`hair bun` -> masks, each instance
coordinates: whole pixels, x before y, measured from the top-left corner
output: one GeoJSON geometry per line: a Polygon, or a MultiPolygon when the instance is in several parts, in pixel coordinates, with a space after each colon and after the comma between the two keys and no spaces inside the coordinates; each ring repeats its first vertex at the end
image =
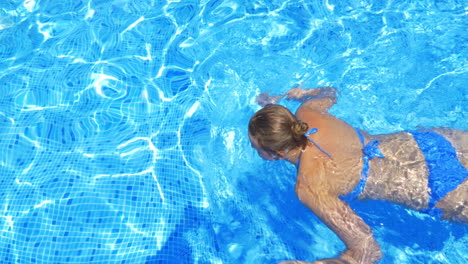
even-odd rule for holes
{"type": "Polygon", "coordinates": [[[308,124],[300,120],[297,120],[294,124],[293,122],[292,129],[293,135],[296,140],[296,141],[300,141],[300,140],[308,130],[308,124]]]}

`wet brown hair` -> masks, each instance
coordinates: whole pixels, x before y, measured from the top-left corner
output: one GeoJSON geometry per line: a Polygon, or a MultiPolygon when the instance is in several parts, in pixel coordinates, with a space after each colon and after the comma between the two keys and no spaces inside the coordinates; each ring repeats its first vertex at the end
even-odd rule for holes
{"type": "Polygon", "coordinates": [[[274,104],[266,106],[254,114],[250,120],[248,130],[249,128],[249,135],[257,140],[260,148],[272,154],[276,154],[280,151],[289,151],[297,147],[305,148],[308,142],[306,136],[304,135],[308,130],[308,125],[304,122],[298,119],[286,108],[280,105],[272,105],[274,104]]]}

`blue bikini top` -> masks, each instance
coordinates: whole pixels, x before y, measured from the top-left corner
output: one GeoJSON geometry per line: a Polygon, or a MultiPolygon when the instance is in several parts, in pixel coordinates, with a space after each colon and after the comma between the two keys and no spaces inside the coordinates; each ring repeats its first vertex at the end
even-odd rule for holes
{"type": "MultiPolygon", "coordinates": [[[[353,191],[344,196],[340,196],[340,199],[347,202],[354,200],[359,196],[364,189],[368,176],[369,165],[369,161],[375,157],[384,158],[384,156],[378,148],[379,142],[376,140],[371,141],[365,145],[364,137],[360,131],[355,128],[355,130],[358,135],[361,142],[363,146],[363,168],[360,176],[360,180],[356,186],[353,191]]],[[[305,133],[306,138],[318,148],[318,149],[332,159],[332,156],[318,145],[318,144],[308,137],[311,134],[318,132],[318,128],[313,128],[305,133]]],[[[299,168],[301,156],[302,152],[301,152],[296,163],[296,167],[299,168]]]]}

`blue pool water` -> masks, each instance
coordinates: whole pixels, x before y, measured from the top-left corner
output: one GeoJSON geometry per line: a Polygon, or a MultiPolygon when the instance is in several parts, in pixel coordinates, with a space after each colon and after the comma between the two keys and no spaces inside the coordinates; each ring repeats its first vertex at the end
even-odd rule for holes
{"type": "MultiPolygon", "coordinates": [[[[256,109],[255,96],[261,92],[282,93],[303,80],[307,87],[326,85],[337,86],[340,92],[339,103],[330,111],[353,125],[373,133],[387,133],[420,127],[441,126],[468,129],[466,2],[451,0],[398,1],[226,0],[198,1],[128,0],[1,0],[0,5],[0,263],[224,263],[264,264],[287,259],[311,260],[337,255],[344,247],[335,235],[297,201],[293,191],[295,172],[287,163],[262,161],[251,148],[245,126],[256,109]]],[[[384,253],[383,263],[466,263],[468,259],[467,226],[437,220],[422,214],[383,202],[352,202],[353,207],[373,229],[384,253]]],[[[286,102],[287,107],[298,108],[296,103],[286,102]]]]}

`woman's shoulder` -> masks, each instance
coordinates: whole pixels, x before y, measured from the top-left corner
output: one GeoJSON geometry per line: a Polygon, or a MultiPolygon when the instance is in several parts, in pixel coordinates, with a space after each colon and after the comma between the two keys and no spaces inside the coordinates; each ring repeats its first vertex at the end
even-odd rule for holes
{"type": "Polygon", "coordinates": [[[318,119],[333,116],[327,112],[329,111],[319,111],[315,109],[311,109],[307,107],[301,106],[297,109],[297,110],[295,114],[298,118],[306,122],[309,120],[316,119],[318,119]]]}
{"type": "MultiPolygon", "coordinates": [[[[330,130],[339,131],[343,129],[348,130],[349,124],[343,120],[327,112],[322,112],[314,110],[306,109],[301,109],[301,108],[296,111],[296,117],[309,125],[310,128],[317,128],[320,130],[330,130]]],[[[328,134],[331,131],[327,131],[328,134]]]]}

